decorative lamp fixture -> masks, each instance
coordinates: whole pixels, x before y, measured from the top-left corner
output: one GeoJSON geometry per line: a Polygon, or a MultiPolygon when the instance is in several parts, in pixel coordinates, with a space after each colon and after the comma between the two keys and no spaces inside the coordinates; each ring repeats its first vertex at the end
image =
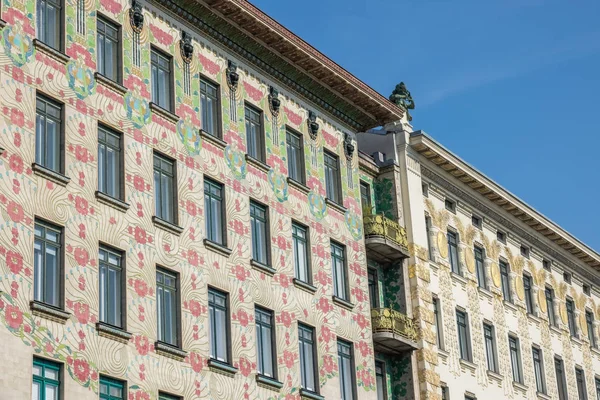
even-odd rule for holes
{"type": "Polygon", "coordinates": [[[182,30],[181,34],[180,47],[181,54],[184,62],[188,63],[188,64],[192,61],[194,48],[193,48],[191,36],[186,32],[182,30]]]}
{"type": "Polygon", "coordinates": [[[317,117],[316,113],[312,111],[309,111],[308,119],[307,120],[308,130],[311,137],[314,141],[317,137],[319,129],[319,125],[316,121],[317,117]]]}
{"type": "Polygon", "coordinates": [[[130,23],[134,32],[139,34],[142,31],[144,22],[144,16],[142,10],[142,6],[140,2],[136,0],[132,0],[131,7],[129,11],[130,23]]]}

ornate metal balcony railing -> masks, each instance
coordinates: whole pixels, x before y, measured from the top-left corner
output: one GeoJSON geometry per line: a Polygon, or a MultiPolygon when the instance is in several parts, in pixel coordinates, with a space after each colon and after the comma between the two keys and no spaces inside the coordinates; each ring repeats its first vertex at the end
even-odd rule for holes
{"type": "Polygon", "coordinates": [[[371,309],[372,326],[374,334],[381,333],[392,333],[403,337],[411,341],[416,342],[418,339],[418,329],[416,324],[413,319],[398,311],[388,308],[371,309]]]}
{"type": "Polygon", "coordinates": [[[407,252],[408,246],[408,242],[405,228],[403,227],[395,221],[388,218],[381,214],[376,214],[374,215],[365,215],[363,219],[364,230],[366,239],[373,237],[382,237],[392,242],[401,247],[407,252]]]}

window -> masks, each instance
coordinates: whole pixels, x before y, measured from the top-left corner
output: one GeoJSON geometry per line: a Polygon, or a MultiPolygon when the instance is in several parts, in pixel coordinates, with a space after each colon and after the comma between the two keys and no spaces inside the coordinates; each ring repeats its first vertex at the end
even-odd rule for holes
{"type": "Polygon", "coordinates": [[[209,304],[209,320],[210,342],[210,358],[221,362],[230,363],[229,354],[229,338],[230,334],[229,329],[228,295],[215,289],[209,288],[208,294],[209,304]]]}
{"type": "Polygon", "coordinates": [[[159,396],[158,400],[181,400],[181,397],[159,392],[159,396]]]}
{"type": "Polygon", "coordinates": [[[293,221],[292,226],[292,238],[293,254],[295,265],[296,278],[303,282],[311,284],[312,282],[309,261],[308,229],[308,228],[293,221]]]}
{"type": "Polygon", "coordinates": [[[436,297],[433,298],[434,318],[434,322],[436,331],[437,347],[443,350],[444,348],[442,330],[442,322],[440,310],[439,305],[439,299],[436,297]]]}
{"type": "Polygon", "coordinates": [[[557,381],[557,387],[559,400],[568,400],[567,388],[566,377],[565,377],[563,361],[556,357],[554,361],[555,365],[555,373],[557,381]]]}
{"type": "Polygon", "coordinates": [[[347,286],[345,254],[345,248],[338,244],[332,242],[331,245],[332,269],[333,273],[334,289],[334,295],[340,298],[345,300],[349,300],[349,295],[347,286]]]}
{"type": "Polygon", "coordinates": [[[543,362],[542,354],[540,349],[536,347],[532,347],[532,352],[534,371],[535,378],[536,382],[536,389],[538,393],[546,394],[546,389],[543,362]]]}
{"type": "Polygon", "coordinates": [[[484,252],[482,248],[475,246],[474,249],[474,254],[476,270],[477,279],[479,287],[487,289],[486,275],[485,271],[484,256],[484,252]]]}
{"type": "Polygon", "coordinates": [[[151,52],[151,67],[152,89],[152,102],[166,110],[171,111],[172,109],[172,102],[171,97],[172,93],[171,80],[171,57],[152,47],[151,52]]]}
{"type": "Polygon", "coordinates": [[[529,259],[530,251],[529,247],[525,246],[520,246],[520,254],[524,257],[529,259]]]}
{"type": "Polygon", "coordinates": [[[458,335],[460,355],[461,359],[468,361],[472,361],[471,351],[471,347],[469,335],[468,323],[468,319],[467,314],[463,311],[457,310],[456,312],[458,335]]]}
{"type": "Polygon", "coordinates": [[[385,365],[383,362],[375,360],[375,364],[376,380],[377,396],[377,400],[387,400],[387,388],[385,370],[385,365]]]}
{"type": "Polygon", "coordinates": [[[597,347],[596,338],[594,330],[594,316],[592,312],[587,310],[586,309],[585,314],[586,322],[588,338],[590,343],[590,346],[595,348],[597,347]]]}
{"type": "Polygon", "coordinates": [[[37,35],[39,40],[54,49],[60,51],[62,50],[62,42],[63,10],[62,11],[63,4],[61,0],[38,0],[37,5],[37,35]]]}
{"type": "Polygon", "coordinates": [[[556,321],[554,307],[554,294],[553,289],[547,287],[545,290],[545,294],[547,310],[548,315],[549,323],[552,326],[556,326],[556,321]]]}
{"type": "Polygon", "coordinates": [[[62,275],[62,257],[63,235],[62,228],[37,220],[36,219],[35,225],[34,260],[34,300],[56,307],[61,307],[62,275]]]}
{"type": "Polygon", "coordinates": [[[175,170],[175,161],[155,153],[154,156],[154,179],[155,201],[155,215],[162,220],[175,224],[177,223],[176,198],[175,181],[176,183],[175,170]]]}
{"type": "Polygon", "coordinates": [[[116,199],[123,200],[123,172],[122,141],[122,135],[102,126],[98,126],[98,191],[116,199]]]}
{"type": "Polygon", "coordinates": [[[326,195],[328,199],[334,202],[339,204],[341,203],[340,184],[340,178],[339,161],[337,156],[325,150],[324,155],[325,175],[326,191],[326,195]]]}
{"type": "Polygon", "coordinates": [[[268,220],[268,209],[264,206],[255,202],[251,201],[250,206],[251,233],[252,245],[252,255],[254,260],[264,265],[269,265],[269,255],[268,220]]]}
{"type": "Polygon", "coordinates": [[[61,374],[61,365],[57,363],[47,360],[34,357],[33,363],[32,399],[41,400],[59,400],[60,396],[61,374]]]}
{"type": "Polygon", "coordinates": [[[201,116],[202,130],[212,136],[219,138],[221,137],[220,123],[220,91],[219,86],[206,79],[201,77],[200,82],[201,112],[201,116]]]}
{"type": "Polygon", "coordinates": [[[448,247],[448,251],[449,259],[451,267],[451,271],[457,274],[461,274],[459,263],[458,248],[457,244],[458,244],[457,234],[451,231],[448,231],[447,234],[448,247]]]}
{"type": "Polygon", "coordinates": [[[465,400],[475,400],[477,399],[473,396],[469,395],[465,395],[465,400]]]}
{"type": "Polygon", "coordinates": [[[595,378],[596,393],[597,399],[598,400],[600,400],[600,378],[595,378]]]}
{"type": "Polygon", "coordinates": [[[225,246],[226,244],[226,235],[224,217],[224,198],[223,187],[222,185],[207,178],[204,178],[204,197],[206,232],[206,238],[212,242],[225,246]]]}
{"type": "Polygon", "coordinates": [[[427,239],[428,251],[428,255],[430,260],[433,260],[433,249],[431,243],[431,234],[432,236],[431,227],[431,219],[428,215],[425,218],[426,229],[427,239]]]}
{"type": "Polygon", "coordinates": [[[472,218],[472,225],[477,228],[480,229],[482,229],[482,220],[480,217],[473,215],[472,218]]]}
{"type": "Polygon", "coordinates": [[[564,272],[563,274],[563,278],[566,283],[571,284],[571,274],[567,272],[564,272]]]}
{"type": "Polygon", "coordinates": [[[496,348],[494,326],[484,323],[483,326],[485,344],[487,360],[487,365],[489,371],[498,372],[498,366],[496,348]]]}
{"type": "Polygon", "coordinates": [[[304,325],[299,323],[298,327],[299,331],[299,356],[301,372],[301,381],[302,389],[312,392],[318,393],[317,358],[316,353],[314,328],[304,325]]]}
{"type": "Polygon", "coordinates": [[[574,303],[572,299],[567,298],[566,301],[566,308],[568,319],[568,325],[570,333],[571,336],[576,337],[577,337],[577,332],[575,318],[575,308],[574,303]]]}
{"type": "Polygon", "coordinates": [[[340,384],[341,400],[355,400],[355,373],[353,347],[351,343],[338,339],[337,343],[338,351],[338,358],[339,378],[340,384]]]}
{"type": "Polygon", "coordinates": [[[360,181],[360,187],[361,205],[363,212],[367,212],[364,210],[368,210],[370,213],[371,207],[371,194],[370,185],[362,181],[360,181]]]}
{"type": "Polygon", "coordinates": [[[288,129],[286,132],[286,141],[287,149],[288,167],[289,177],[294,180],[301,183],[305,183],[304,165],[303,142],[302,136],[288,129]]]}
{"type": "Polygon", "coordinates": [[[532,314],[534,314],[534,305],[532,289],[532,277],[524,273],[523,278],[524,293],[527,313],[532,314]]]}
{"type": "Polygon", "coordinates": [[[447,199],[445,199],[445,206],[446,210],[451,211],[449,212],[455,213],[456,211],[456,204],[453,200],[447,199]]]}
{"type": "Polygon", "coordinates": [[[262,123],[263,118],[261,112],[246,104],[245,111],[245,121],[247,140],[247,154],[253,158],[263,162],[265,161],[264,148],[264,133],[262,123]]]}
{"type": "Polygon", "coordinates": [[[371,308],[379,308],[379,298],[378,281],[377,270],[373,268],[368,268],[368,279],[369,293],[371,308]]]}
{"type": "Polygon", "coordinates": [[[583,293],[589,296],[591,295],[591,287],[589,285],[585,284],[583,284],[582,289],[583,289],[583,293]]]}
{"type": "Polygon", "coordinates": [[[500,242],[505,244],[506,242],[506,235],[505,233],[501,231],[497,231],[497,240],[500,242]]]}
{"type": "Polygon", "coordinates": [[[427,184],[423,183],[422,186],[422,193],[424,197],[428,197],[428,192],[429,186],[427,184]]]}
{"type": "Polygon", "coordinates": [[[64,143],[62,122],[63,116],[63,106],[60,104],[44,96],[38,94],[36,100],[36,145],[35,162],[40,165],[50,170],[61,173],[63,172],[63,157],[64,143]]]}
{"type": "Polygon", "coordinates": [[[513,336],[509,336],[509,346],[511,362],[513,378],[513,381],[520,383],[523,383],[523,378],[521,366],[520,351],[519,340],[513,336]]]}
{"type": "Polygon", "coordinates": [[[275,333],[273,321],[273,313],[274,312],[257,307],[255,313],[256,326],[258,362],[257,368],[257,372],[262,375],[276,379],[277,363],[275,333]]]}
{"type": "Polygon", "coordinates": [[[584,371],[580,368],[576,367],[575,369],[578,394],[578,399],[581,400],[587,400],[587,390],[585,384],[585,378],[584,371]]]}
{"type": "Polygon", "coordinates": [[[122,252],[110,248],[105,246],[100,246],[99,253],[99,307],[100,321],[119,328],[125,328],[123,323],[124,317],[123,308],[124,302],[121,295],[123,286],[122,270],[123,270],[122,252]]]}
{"type": "Polygon", "coordinates": [[[548,271],[551,271],[551,262],[548,260],[544,260],[542,261],[543,267],[544,269],[548,271]]]}
{"type": "Polygon", "coordinates": [[[443,384],[441,387],[442,394],[441,399],[442,400],[449,400],[449,390],[447,386],[443,384]]]}
{"type": "Polygon", "coordinates": [[[166,270],[157,268],[156,276],[157,282],[157,288],[156,290],[157,300],[158,341],[174,346],[179,347],[179,308],[178,285],[178,278],[176,274],[166,270]]]}
{"type": "Polygon", "coordinates": [[[101,400],[124,400],[126,395],[125,384],[123,381],[100,375],[100,384],[99,388],[101,400]]]}
{"type": "Polygon", "coordinates": [[[501,285],[503,297],[505,301],[512,302],[512,298],[510,288],[510,275],[509,266],[505,261],[499,260],[499,265],[501,277],[501,285]]]}
{"type": "Polygon", "coordinates": [[[97,68],[98,72],[114,82],[120,82],[120,56],[121,52],[120,45],[120,34],[118,26],[101,17],[98,17],[97,22],[97,68]]]}

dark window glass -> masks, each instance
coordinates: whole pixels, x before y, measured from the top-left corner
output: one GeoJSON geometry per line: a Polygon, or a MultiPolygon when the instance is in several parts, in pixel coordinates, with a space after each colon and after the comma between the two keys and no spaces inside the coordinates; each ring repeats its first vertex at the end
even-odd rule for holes
{"type": "Polygon", "coordinates": [[[340,389],[341,395],[341,400],[355,400],[355,379],[353,347],[351,343],[338,339],[338,361],[340,389]]]}
{"type": "Polygon", "coordinates": [[[62,47],[62,36],[63,18],[62,1],[58,0],[37,0],[37,35],[39,40],[56,50],[61,51],[62,47]]]}
{"type": "Polygon", "coordinates": [[[387,400],[387,389],[385,369],[385,364],[380,361],[375,361],[376,379],[377,396],[377,400],[387,400]]]}
{"type": "Polygon", "coordinates": [[[525,246],[521,246],[520,248],[520,252],[523,257],[529,258],[530,250],[529,248],[525,246]]]}
{"type": "Polygon", "coordinates": [[[474,249],[474,254],[476,270],[477,279],[479,287],[485,288],[487,289],[486,277],[484,259],[484,253],[482,248],[476,246],[474,249]]]}
{"type": "Polygon", "coordinates": [[[340,175],[339,162],[338,157],[326,151],[324,153],[325,179],[326,189],[326,195],[328,199],[334,202],[339,204],[341,203],[340,188],[340,175]]]}
{"type": "Polygon", "coordinates": [[[61,391],[61,365],[44,359],[34,358],[33,361],[32,399],[41,400],[59,400],[61,391]]]}
{"type": "Polygon", "coordinates": [[[427,239],[428,251],[428,255],[430,260],[433,260],[433,248],[431,242],[431,234],[432,236],[431,227],[431,218],[428,216],[425,217],[426,229],[427,239]]]}
{"type": "Polygon", "coordinates": [[[545,290],[545,294],[547,310],[549,320],[549,324],[552,326],[556,326],[556,321],[554,309],[554,293],[552,289],[550,288],[546,288],[545,290]]]}
{"type": "Polygon", "coordinates": [[[36,143],[35,162],[46,168],[56,172],[63,173],[62,153],[63,153],[62,105],[39,94],[36,100],[36,143]]]}
{"type": "Polygon", "coordinates": [[[157,297],[157,313],[158,335],[158,340],[165,343],[175,346],[179,346],[178,334],[179,320],[179,313],[178,280],[177,275],[168,271],[161,269],[157,269],[156,275],[157,283],[156,293],[157,297]]]}
{"type": "Polygon", "coordinates": [[[449,211],[453,213],[455,213],[456,209],[456,203],[453,201],[449,199],[445,199],[445,208],[449,211]]]}
{"type": "Polygon", "coordinates": [[[577,335],[576,325],[575,318],[575,307],[572,299],[566,299],[566,308],[568,319],[568,328],[569,326],[570,335],[576,337],[577,335]]]}
{"type": "Polygon", "coordinates": [[[487,360],[487,365],[489,371],[498,372],[498,364],[497,360],[495,338],[494,327],[488,324],[483,324],[484,332],[484,336],[486,352],[487,360]]]}
{"type": "Polygon", "coordinates": [[[600,400],[600,378],[596,378],[595,380],[596,392],[597,400],[600,400]]]}
{"type": "Polygon", "coordinates": [[[520,351],[519,341],[516,337],[509,336],[509,346],[511,362],[513,378],[513,381],[520,383],[523,383],[523,378],[521,366],[520,351]]]}
{"type": "Polygon", "coordinates": [[[265,162],[264,145],[264,134],[262,122],[262,113],[247,105],[245,108],[245,122],[247,141],[247,154],[253,158],[265,162]]]}
{"type": "Polygon", "coordinates": [[[211,288],[209,288],[208,297],[209,295],[209,320],[210,342],[210,358],[226,363],[230,363],[229,354],[229,337],[230,333],[229,328],[229,307],[227,294],[211,288]]]}
{"type": "Polygon", "coordinates": [[[590,342],[590,346],[595,347],[593,348],[597,347],[596,338],[594,328],[594,316],[592,312],[586,310],[585,314],[587,329],[588,338],[590,342]]]}
{"type": "Polygon", "coordinates": [[[310,272],[309,261],[308,231],[309,229],[295,222],[292,225],[292,239],[293,254],[295,265],[296,278],[301,281],[307,283],[312,283],[310,272]]]}
{"type": "Polygon", "coordinates": [[[122,158],[122,135],[104,127],[100,126],[98,128],[98,190],[103,193],[108,195],[116,199],[123,200],[123,196],[122,189],[123,185],[122,158]]]}
{"type": "Polygon", "coordinates": [[[304,165],[303,144],[302,136],[287,129],[286,136],[286,140],[288,164],[289,177],[298,182],[305,183],[304,165]]]}
{"type": "Polygon", "coordinates": [[[544,260],[542,262],[543,264],[543,268],[548,271],[551,271],[551,262],[548,260],[544,260]]]}
{"type": "Polygon", "coordinates": [[[206,178],[204,181],[205,212],[206,234],[207,239],[218,244],[226,245],[226,234],[224,218],[224,201],[223,186],[220,184],[206,178]]]}
{"type": "Polygon", "coordinates": [[[436,335],[437,345],[439,349],[444,349],[443,337],[441,328],[442,326],[442,322],[440,310],[439,299],[436,297],[433,298],[434,316],[434,320],[436,331],[436,335]]]}
{"type": "Polygon", "coordinates": [[[101,375],[99,387],[100,397],[101,400],[124,400],[126,397],[125,383],[122,381],[107,377],[101,375]]]}
{"type": "Polygon", "coordinates": [[[219,86],[201,77],[200,81],[200,85],[202,128],[205,132],[215,137],[219,138],[221,137],[220,124],[220,91],[219,86]]]}
{"type": "Polygon", "coordinates": [[[502,243],[506,243],[506,234],[504,232],[498,231],[497,232],[497,240],[501,242],[502,243]]]}
{"type": "Polygon", "coordinates": [[[441,400],[449,400],[448,389],[448,387],[446,386],[442,386],[441,389],[442,393],[441,400]]]}
{"type": "Polygon", "coordinates": [[[460,357],[465,360],[470,361],[472,360],[471,351],[471,347],[469,335],[467,314],[465,312],[457,310],[456,312],[459,346],[460,353],[460,357]]]}
{"type": "Polygon", "coordinates": [[[276,349],[275,334],[273,320],[273,313],[274,312],[257,307],[255,315],[257,340],[257,353],[258,359],[257,372],[262,375],[273,378],[276,378],[277,365],[276,358],[276,349]]]}
{"type": "Polygon", "coordinates": [[[370,303],[372,308],[379,308],[379,296],[378,283],[377,270],[373,268],[368,268],[368,283],[369,289],[370,303]]]}
{"type": "Polygon", "coordinates": [[[155,201],[155,215],[163,220],[176,224],[176,207],[175,176],[175,161],[155,153],[154,156],[154,179],[155,201]]]}
{"type": "Polygon", "coordinates": [[[349,294],[347,286],[346,268],[345,253],[345,248],[340,245],[331,242],[332,269],[333,273],[334,289],[334,295],[340,298],[345,300],[349,300],[349,294]]]}
{"type": "Polygon", "coordinates": [[[181,400],[181,397],[159,392],[159,399],[157,400],[181,400]]]}
{"type": "Polygon", "coordinates": [[[303,389],[311,392],[318,393],[319,386],[318,388],[317,364],[314,328],[300,324],[298,325],[299,333],[299,347],[301,375],[301,384],[303,389]]]}
{"type": "Polygon", "coordinates": [[[252,255],[254,260],[262,264],[267,265],[269,264],[269,250],[268,227],[268,209],[264,206],[251,201],[250,206],[251,231],[252,247],[252,255]]]}
{"type": "Polygon", "coordinates": [[[479,229],[483,228],[482,227],[482,220],[481,218],[476,216],[472,216],[472,225],[479,229]]]}
{"type": "Polygon", "coordinates": [[[63,232],[62,228],[36,220],[35,225],[34,258],[34,300],[56,307],[61,307],[61,291],[63,278],[61,273],[62,267],[62,260],[63,232]]]}
{"type": "Polygon", "coordinates": [[[581,369],[576,367],[575,369],[576,375],[576,379],[578,394],[578,399],[581,400],[587,400],[587,390],[585,384],[585,378],[584,371],[581,369]]]}
{"type": "Polygon", "coordinates": [[[526,305],[527,313],[532,314],[534,313],[533,303],[532,282],[531,277],[528,275],[523,274],[523,281],[525,300],[526,305]]]}
{"type": "Polygon", "coordinates": [[[558,392],[559,400],[568,400],[567,386],[563,362],[561,359],[555,358],[554,362],[555,364],[555,373],[557,381],[557,388],[558,392]]]}
{"type": "Polygon", "coordinates": [[[152,102],[169,111],[172,111],[172,103],[171,99],[172,93],[171,80],[171,57],[153,48],[151,49],[151,67],[152,89],[152,102]]]}
{"type": "Polygon", "coordinates": [[[97,68],[99,73],[116,82],[120,82],[120,69],[119,62],[120,58],[119,31],[119,27],[103,18],[98,17],[97,22],[97,68]]]}
{"type": "Polygon", "coordinates": [[[448,250],[448,254],[449,260],[451,267],[451,271],[457,274],[461,274],[459,262],[458,249],[458,241],[457,234],[451,231],[447,231],[448,250]]]}
{"type": "Polygon", "coordinates": [[[123,329],[122,307],[124,303],[121,295],[123,283],[122,278],[122,253],[105,246],[100,246],[99,253],[99,305],[100,321],[123,329]]]}
{"type": "Polygon", "coordinates": [[[371,195],[370,186],[366,183],[362,181],[360,183],[360,187],[361,205],[363,212],[367,212],[364,210],[371,210],[371,195]]]}
{"type": "Polygon", "coordinates": [[[532,349],[532,353],[534,369],[534,373],[536,381],[536,388],[537,392],[541,393],[546,394],[545,376],[543,366],[543,359],[541,353],[541,349],[534,347],[532,349]]]}
{"type": "Polygon", "coordinates": [[[510,275],[509,266],[505,261],[500,261],[499,263],[501,278],[501,284],[502,292],[504,300],[509,301],[507,302],[512,302],[512,298],[510,288],[510,275]]]}
{"type": "Polygon", "coordinates": [[[566,283],[571,284],[571,274],[567,272],[564,272],[563,274],[563,278],[566,283]]]}

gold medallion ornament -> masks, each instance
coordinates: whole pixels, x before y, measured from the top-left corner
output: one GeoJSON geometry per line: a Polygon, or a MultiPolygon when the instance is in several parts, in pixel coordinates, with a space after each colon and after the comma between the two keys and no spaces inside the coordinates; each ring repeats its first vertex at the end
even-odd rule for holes
{"type": "Polygon", "coordinates": [[[447,259],[448,255],[448,244],[447,240],[446,235],[441,232],[438,232],[437,237],[437,244],[439,253],[442,258],[447,259]]]}
{"type": "Polygon", "coordinates": [[[563,324],[567,324],[567,317],[566,306],[564,303],[559,305],[559,313],[563,324]]]}
{"type": "Polygon", "coordinates": [[[500,288],[501,284],[501,280],[499,267],[498,263],[494,261],[491,266],[491,272],[492,280],[494,284],[497,288],[500,288]]]}
{"type": "Polygon", "coordinates": [[[522,301],[524,298],[524,291],[523,280],[521,276],[517,276],[515,279],[515,290],[518,298],[522,301]]]}
{"type": "Polygon", "coordinates": [[[464,255],[465,263],[469,272],[474,274],[475,270],[475,260],[473,251],[471,248],[467,248],[465,251],[464,255]]]}
{"type": "Polygon", "coordinates": [[[547,308],[545,296],[545,292],[542,290],[538,290],[538,305],[540,310],[542,314],[546,314],[547,312],[547,308]]]}

